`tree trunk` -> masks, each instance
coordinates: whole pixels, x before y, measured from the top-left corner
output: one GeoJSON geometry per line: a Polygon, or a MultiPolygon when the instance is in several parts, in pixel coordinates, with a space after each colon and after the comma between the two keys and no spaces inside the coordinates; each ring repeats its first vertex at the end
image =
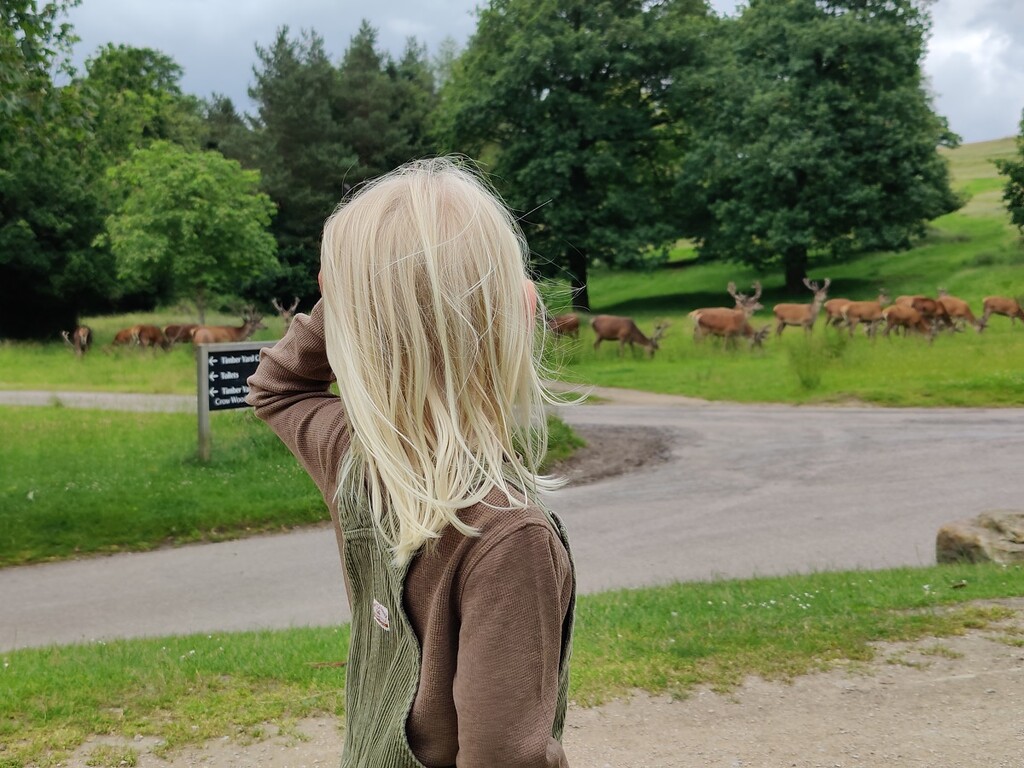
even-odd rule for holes
{"type": "Polygon", "coordinates": [[[588,260],[586,252],[575,248],[570,251],[568,262],[572,294],[572,309],[590,313],[590,306],[587,279],[588,260]]]}
{"type": "Polygon", "coordinates": [[[786,251],[784,259],[785,275],[785,288],[788,293],[798,293],[805,289],[803,281],[807,276],[808,258],[806,246],[793,246],[786,251]]]}

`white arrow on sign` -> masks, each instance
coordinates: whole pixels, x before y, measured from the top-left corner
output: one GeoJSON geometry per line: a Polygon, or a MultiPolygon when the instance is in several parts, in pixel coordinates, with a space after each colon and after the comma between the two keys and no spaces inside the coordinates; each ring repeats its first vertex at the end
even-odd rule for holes
{"type": "Polygon", "coordinates": [[[209,375],[209,379],[211,382],[214,381],[219,378],[219,375],[215,372],[211,372],[209,375]]]}
{"type": "Polygon", "coordinates": [[[209,357],[208,358],[208,367],[212,367],[218,364],[219,362],[219,358],[211,356],[209,357]]]}
{"type": "Polygon", "coordinates": [[[209,394],[216,397],[219,391],[217,388],[210,388],[209,390],[209,394]]]}

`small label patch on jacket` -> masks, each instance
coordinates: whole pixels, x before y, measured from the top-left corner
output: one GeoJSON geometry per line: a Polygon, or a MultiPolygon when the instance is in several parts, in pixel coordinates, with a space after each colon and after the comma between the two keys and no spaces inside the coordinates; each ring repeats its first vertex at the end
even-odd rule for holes
{"type": "Polygon", "coordinates": [[[380,627],[386,631],[390,631],[389,614],[388,609],[374,598],[372,605],[373,616],[374,620],[380,627]]]}

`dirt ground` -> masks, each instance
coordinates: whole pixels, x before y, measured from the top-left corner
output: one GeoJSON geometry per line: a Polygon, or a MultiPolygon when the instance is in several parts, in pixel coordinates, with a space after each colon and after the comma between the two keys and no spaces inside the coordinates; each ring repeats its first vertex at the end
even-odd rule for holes
{"type": "MultiPolygon", "coordinates": [[[[699,688],[682,701],[641,693],[591,709],[570,705],[564,741],[570,764],[575,768],[840,768],[859,766],[943,768],[1024,768],[1024,599],[999,601],[1015,611],[1015,617],[995,627],[954,638],[929,639],[912,644],[878,644],[873,662],[842,665],[786,683],[751,679],[727,696],[699,688]]],[[[65,765],[80,768],[90,765],[90,756],[105,745],[135,750],[138,768],[308,768],[338,765],[342,746],[341,723],[333,717],[302,720],[288,734],[278,734],[270,727],[264,740],[243,744],[229,736],[176,753],[166,760],[153,755],[156,742],[140,737],[126,743],[100,738],[87,742],[65,765]]],[[[659,432],[600,428],[580,431],[591,445],[558,469],[574,483],[588,482],[668,458],[668,439],[659,432]]]]}

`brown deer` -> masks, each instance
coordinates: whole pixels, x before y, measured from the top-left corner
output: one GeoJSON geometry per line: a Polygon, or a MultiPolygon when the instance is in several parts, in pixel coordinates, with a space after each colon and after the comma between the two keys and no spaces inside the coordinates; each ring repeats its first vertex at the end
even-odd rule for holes
{"type": "Polygon", "coordinates": [[[154,348],[159,347],[166,350],[170,348],[170,342],[162,329],[154,325],[141,324],[135,327],[137,342],[140,346],[154,348]]]}
{"type": "Polygon", "coordinates": [[[823,285],[819,286],[817,282],[812,283],[805,277],[802,282],[815,295],[811,304],[780,303],[774,306],[773,311],[776,321],[776,337],[780,336],[787,325],[802,326],[806,334],[812,332],[818,315],[826,299],[830,278],[826,278],[823,285]]]}
{"type": "Polygon", "coordinates": [[[287,332],[299,303],[299,299],[297,296],[293,298],[293,304],[287,309],[274,298],[272,299],[271,303],[284,322],[284,330],[287,332]]]}
{"type": "Polygon", "coordinates": [[[833,298],[824,302],[823,307],[826,316],[825,323],[826,327],[833,326],[838,328],[844,321],[843,314],[843,310],[851,300],[844,298],[833,298]]]}
{"type": "Polygon", "coordinates": [[[547,328],[552,334],[562,336],[569,336],[577,339],[579,335],[579,319],[576,314],[570,313],[551,317],[547,319],[547,328]]]}
{"type": "Polygon", "coordinates": [[[987,324],[989,317],[993,314],[997,314],[1009,317],[1011,320],[1011,325],[1015,325],[1017,319],[1024,321],[1024,313],[1018,300],[1011,298],[996,296],[990,296],[983,299],[983,312],[982,321],[987,324]]]}
{"type": "Polygon", "coordinates": [[[139,343],[138,332],[138,325],[126,328],[117,331],[112,341],[113,346],[130,345],[136,345],[139,343]]]}
{"type": "Polygon", "coordinates": [[[889,298],[884,292],[880,292],[878,298],[873,301],[851,301],[842,308],[843,319],[849,330],[849,335],[853,337],[856,326],[860,323],[865,323],[867,335],[873,338],[879,325],[883,321],[882,308],[889,303],[889,298]]]}
{"type": "MultiPolygon", "coordinates": [[[[762,292],[762,287],[759,281],[755,281],[752,285],[754,292],[750,295],[744,294],[737,292],[735,283],[730,281],[727,286],[727,291],[734,300],[734,305],[731,309],[743,310],[746,306],[756,304],[762,292]]],[[[687,316],[695,322],[699,314],[710,309],[730,309],[725,307],[716,307],[714,308],[699,308],[691,311],[687,316]]]]}
{"type": "Polygon", "coordinates": [[[750,296],[735,293],[734,285],[730,282],[729,291],[736,301],[738,308],[733,309],[721,308],[700,309],[690,313],[690,317],[694,319],[694,341],[699,342],[709,334],[726,339],[726,344],[734,346],[738,337],[743,336],[751,341],[751,346],[761,346],[765,336],[752,328],[749,322],[750,317],[758,310],[764,308],[757,299],[761,292],[760,284],[755,282],[755,293],[750,296]]]}
{"type": "Polygon", "coordinates": [[[194,331],[192,339],[194,345],[216,343],[245,341],[257,330],[267,328],[262,322],[262,315],[257,313],[253,307],[247,307],[242,314],[243,322],[241,326],[201,326],[194,331]]]}
{"type": "Polygon", "coordinates": [[[942,306],[949,321],[954,327],[958,324],[962,327],[968,324],[972,325],[978,333],[983,332],[987,324],[987,320],[976,319],[966,301],[950,295],[945,289],[940,287],[938,291],[938,301],[942,306]]]}
{"type": "Polygon", "coordinates": [[[885,323],[884,336],[888,338],[893,328],[901,329],[905,332],[909,330],[918,331],[933,340],[936,328],[935,324],[928,321],[921,312],[908,303],[895,303],[882,309],[882,313],[885,323]]]}
{"type": "Polygon", "coordinates": [[[77,357],[82,357],[88,350],[91,346],[93,341],[93,333],[90,327],[84,325],[80,325],[75,328],[74,332],[70,334],[66,331],[62,331],[62,336],[65,341],[73,350],[77,357]]]}
{"type": "Polygon", "coordinates": [[[649,357],[653,357],[654,352],[659,348],[659,342],[668,326],[668,322],[663,322],[656,325],[653,335],[649,338],[642,333],[631,318],[607,315],[598,315],[591,319],[590,324],[595,334],[594,349],[598,349],[600,343],[605,340],[617,340],[619,344],[619,355],[623,356],[625,344],[629,342],[631,352],[636,344],[645,348],[649,357]]]}
{"type": "Polygon", "coordinates": [[[170,343],[187,342],[191,341],[192,334],[200,325],[193,323],[186,324],[169,324],[164,329],[164,333],[170,343]]]}

